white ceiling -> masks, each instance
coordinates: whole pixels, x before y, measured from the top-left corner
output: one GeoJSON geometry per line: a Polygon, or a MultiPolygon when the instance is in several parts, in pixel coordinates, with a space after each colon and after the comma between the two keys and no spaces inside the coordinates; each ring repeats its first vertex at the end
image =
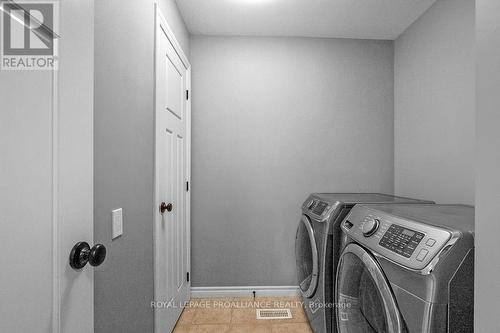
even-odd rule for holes
{"type": "Polygon", "coordinates": [[[437,0],[176,0],[188,29],[192,34],[213,35],[275,36],[292,36],[369,39],[395,39],[437,0]]]}

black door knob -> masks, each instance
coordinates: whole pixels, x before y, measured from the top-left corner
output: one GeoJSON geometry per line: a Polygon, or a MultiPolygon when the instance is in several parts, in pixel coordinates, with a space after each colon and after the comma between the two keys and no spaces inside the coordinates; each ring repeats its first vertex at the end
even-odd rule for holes
{"type": "Polygon", "coordinates": [[[106,248],[104,245],[100,244],[95,244],[90,250],[89,263],[90,265],[95,267],[100,265],[104,262],[106,255],[106,248]]]}
{"type": "Polygon", "coordinates": [[[87,242],[78,242],[72,249],[70,253],[69,260],[70,265],[73,269],[77,270],[81,269],[89,262],[93,266],[98,266],[104,262],[106,255],[106,249],[104,245],[100,244],[96,244],[91,249],[87,242]]]}
{"type": "Polygon", "coordinates": [[[173,204],[171,203],[165,204],[167,203],[163,202],[160,205],[160,213],[162,213],[162,214],[166,211],[171,212],[173,208],[173,204]]]}

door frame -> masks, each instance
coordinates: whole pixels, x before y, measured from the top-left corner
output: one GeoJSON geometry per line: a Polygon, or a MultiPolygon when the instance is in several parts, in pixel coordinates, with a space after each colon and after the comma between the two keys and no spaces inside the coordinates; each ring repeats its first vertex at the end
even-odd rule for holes
{"type": "MultiPolygon", "coordinates": [[[[157,91],[157,66],[158,59],[157,55],[158,49],[158,39],[160,33],[165,33],[184,66],[186,69],[186,88],[189,92],[189,98],[185,100],[186,106],[186,133],[186,160],[185,171],[186,179],[189,183],[189,189],[186,193],[186,218],[187,272],[191,272],[191,170],[191,100],[192,96],[191,89],[191,65],[163,14],[157,2],[155,0],[154,54],[154,87],[153,91],[154,101],[154,193],[153,207],[154,225],[153,231],[154,253],[154,296],[155,300],[159,299],[157,292],[158,278],[159,274],[158,269],[158,262],[159,258],[158,249],[158,228],[161,223],[161,216],[158,212],[159,192],[159,169],[157,137],[157,125],[158,111],[157,104],[158,100],[157,91]]],[[[162,331],[157,325],[157,310],[166,310],[154,308],[154,329],[156,333],[162,331]]],[[[191,284],[191,278],[188,282],[188,297],[190,298],[191,292],[190,288],[191,284]]]]}

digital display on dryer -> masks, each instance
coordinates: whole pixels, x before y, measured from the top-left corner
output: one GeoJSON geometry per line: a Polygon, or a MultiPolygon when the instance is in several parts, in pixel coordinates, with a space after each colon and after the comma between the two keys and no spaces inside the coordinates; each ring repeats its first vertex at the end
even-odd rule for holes
{"type": "Polygon", "coordinates": [[[415,234],[416,233],[412,231],[407,229],[405,229],[402,231],[402,235],[410,237],[413,237],[415,234]]]}

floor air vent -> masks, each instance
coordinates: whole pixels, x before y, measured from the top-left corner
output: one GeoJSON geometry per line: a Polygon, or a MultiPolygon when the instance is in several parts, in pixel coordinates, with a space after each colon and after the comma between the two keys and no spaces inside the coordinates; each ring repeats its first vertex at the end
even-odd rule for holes
{"type": "Polygon", "coordinates": [[[256,312],[257,319],[291,319],[292,315],[290,309],[257,309],[256,312]]]}

